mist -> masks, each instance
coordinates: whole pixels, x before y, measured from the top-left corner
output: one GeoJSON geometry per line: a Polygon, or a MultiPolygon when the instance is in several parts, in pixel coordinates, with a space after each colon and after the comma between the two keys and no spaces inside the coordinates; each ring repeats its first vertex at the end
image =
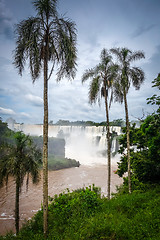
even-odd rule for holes
{"type": "MultiPolygon", "coordinates": [[[[65,157],[73,159],[79,161],[81,165],[107,164],[107,148],[106,129],[103,125],[98,127],[94,126],[67,126],[53,125],[49,125],[49,132],[47,136],[52,137],[65,139],[65,157]]],[[[16,131],[22,131],[26,134],[33,136],[43,136],[43,125],[19,124],[15,123],[8,123],[9,128],[16,131]]],[[[116,156],[112,157],[111,164],[116,165],[120,155],[116,154],[118,150],[118,142],[116,135],[112,140],[111,148],[111,152],[116,156]]],[[[111,133],[113,133],[118,136],[121,134],[121,127],[112,126],[110,129],[111,133]]]]}

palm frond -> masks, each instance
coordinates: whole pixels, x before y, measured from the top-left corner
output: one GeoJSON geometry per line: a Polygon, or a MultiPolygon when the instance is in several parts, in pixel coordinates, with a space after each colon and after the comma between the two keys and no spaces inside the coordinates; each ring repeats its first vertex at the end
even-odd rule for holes
{"type": "Polygon", "coordinates": [[[121,49],[119,48],[111,48],[110,51],[112,54],[116,55],[116,56],[120,62],[123,62],[122,54],[121,53],[121,49]]]}
{"type": "Polygon", "coordinates": [[[159,72],[157,78],[155,78],[152,82],[154,85],[151,87],[157,87],[160,91],[160,74],[159,72]]]}
{"type": "Polygon", "coordinates": [[[34,0],[33,4],[36,9],[38,13],[36,18],[29,18],[26,20],[20,22],[16,27],[16,34],[17,38],[16,47],[14,54],[14,64],[18,70],[21,76],[27,59],[29,59],[29,63],[31,75],[34,82],[40,75],[42,67],[42,62],[46,56],[44,53],[46,53],[46,42],[47,44],[47,62],[52,61],[52,67],[48,79],[48,81],[51,76],[56,62],[59,67],[57,73],[57,81],[60,81],[62,77],[74,78],[76,73],[76,64],[77,56],[76,41],[77,43],[76,27],[75,23],[69,19],[63,17],[59,18],[56,8],[57,4],[57,0],[34,0]]]}
{"type": "Polygon", "coordinates": [[[112,88],[111,93],[109,104],[109,110],[111,107],[111,105],[113,101],[114,95],[113,89],[112,88]]]}
{"type": "Polygon", "coordinates": [[[130,62],[142,59],[143,58],[145,58],[145,55],[143,51],[136,51],[134,52],[129,56],[128,61],[130,62]]]}
{"type": "Polygon", "coordinates": [[[48,17],[47,18],[58,16],[57,15],[57,9],[56,11],[57,3],[59,1],[55,0],[35,0],[32,2],[36,10],[38,15],[44,18],[48,17]]]}
{"type": "Polygon", "coordinates": [[[100,76],[96,76],[98,77],[94,77],[91,82],[89,86],[89,103],[91,104],[96,102],[98,98],[99,94],[100,86],[101,81],[100,83],[100,76]]]}
{"type": "Polygon", "coordinates": [[[119,66],[115,64],[111,64],[107,69],[106,83],[107,87],[108,88],[112,87],[114,81],[115,81],[118,74],[119,68],[119,66]]]}
{"type": "Polygon", "coordinates": [[[4,181],[6,185],[7,188],[8,180],[9,176],[13,175],[13,167],[15,159],[14,150],[14,146],[9,145],[11,144],[5,143],[0,146],[0,153],[1,151],[0,158],[0,187],[3,186],[4,181]]]}
{"type": "Polygon", "coordinates": [[[40,30],[40,24],[39,19],[35,18],[28,18],[30,19],[24,20],[18,24],[17,23],[16,34],[17,39],[16,44],[16,48],[14,52],[14,64],[18,70],[20,75],[22,75],[26,61],[29,57],[30,65],[30,69],[33,81],[35,81],[35,79],[39,77],[40,72],[41,68],[41,61],[40,54],[41,56],[39,45],[39,38],[41,33],[40,30]]]}
{"type": "Polygon", "coordinates": [[[112,61],[112,57],[107,50],[107,49],[104,48],[101,52],[100,59],[101,59],[101,63],[103,66],[107,66],[109,62],[110,63],[112,61]]]}
{"type": "Polygon", "coordinates": [[[56,28],[54,32],[56,49],[58,49],[58,54],[60,66],[57,73],[57,81],[59,81],[64,77],[73,78],[75,77],[76,69],[76,61],[77,57],[76,40],[77,42],[76,33],[76,28],[74,22],[71,21],[67,19],[67,20],[61,18],[56,20],[56,28]]]}
{"type": "Polygon", "coordinates": [[[129,62],[129,58],[132,54],[132,51],[129,49],[125,47],[121,48],[121,53],[123,61],[123,64],[125,64],[129,62]]]}
{"type": "Polygon", "coordinates": [[[29,173],[32,177],[33,182],[35,182],[39,180],[39,165],[41,162],[41,154],[39,150],[37,150],[29,136],[27,136],[21,132],[16,132],[14,136],[16,141],[15,140],[15,145],[7,144],[5,144],[2,148],[2,144],[1,147],[0,170],[0,187],[5,181],[7,186],[8,176],[13,176],[15,180],[19,177],[20,183],[20,187],[22,186],[25,175],[27,174],[27,181],[29,181],[29,173]]]}
{"type": "Polygon", "coordinates": [[[82,83],[83,83],[90,78],[94,78],[93,77],[95,74],[95,69],[91,68],[92,69],[87,69],[82,76],[82,83]]]}
{"type": "Polygon", "coordinates": [[[118,78],[114,83],[113,87],[113,91],[115,102],[118,102],[123,103],[123,88],[120,80],[118,78]]]}
{"type": "Polygon", "coordinates": [[[141,51],[136,51],[134,52],[130,50],[127,48],[118,48],[116,49],[111,49],[111,52],[115,54],[118,58],[120,62],[119,69],[119,79],[116,91],[115,92],[116,99],[118,100],[119,98],[120,102],[122,102],[123,88],[127,94],[131,84],[131,81],[137,90],[138,89],[139,89],[141,84],[144,80],[144,73],[141,69],[137,67],[131,68],[130,63],[131,65],[131,62],[139,59],[144,58],[144,53],[141,51]],[[120,84],[122,88],[120,92],[119,91],[120,96],[118,98],[118,88],[120,88],[120,84]]]}
{"type": "Polygon", "coordinates": [[[114,48],[110,49],[111,53],[113,53],[117,57],[119,62],[121,63],[119,64],[123,64],[123,65],[127,63],[129,59],[132,54],[132,51],[129,49],[125,47],[121,48],[114,48]]]}
{"type": "Polygon", "coordinates": [[[143,70],[141,68],[137,67],[132,67],[134,68],[130,69],[130,77],[132,80],[132,82],[133,86],[137,89],[135,90],[139,90],[140,86],[144,81],[145,80],[145,76],[143,70]]]}

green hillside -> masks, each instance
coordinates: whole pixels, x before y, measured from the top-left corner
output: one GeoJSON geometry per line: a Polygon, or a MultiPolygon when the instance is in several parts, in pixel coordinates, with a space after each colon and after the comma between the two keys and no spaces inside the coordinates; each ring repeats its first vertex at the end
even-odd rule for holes
{"type": "MultiPolygon", "coordinates": [[[[143,240],[141,239],[150,240],[160,240],[160,209],[159,205],[160,199],[160,187],[157,187],[142,193],[138,192],[134,192],[131,194],[116,195],[109,201],[105,198],[100,198],[99,189],[94,187],[91,191],[91,187],[75,191],[71,193],[61,194],[53,199],[50,198],[51,202],[49,206],[49,231],[48,240],[84,240],[91,239],[96,240],[100,239],[107,240],[124,240],[128,239],[133,240],[143,240]]],[[[43,228],[42,211],[39,211],[32,220],[29,221],[21,230],[18,237],[9,235],[5,237],[0,237],[1,240],[4,239],[8,240],[15,239],[20,239],[27,240],[31,239],[36,240],[43,239],[43,228]]]]}

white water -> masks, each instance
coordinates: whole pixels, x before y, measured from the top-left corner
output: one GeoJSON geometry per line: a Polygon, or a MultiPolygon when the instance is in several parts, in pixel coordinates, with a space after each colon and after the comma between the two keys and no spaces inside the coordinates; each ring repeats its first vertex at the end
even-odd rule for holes
{"type": "MultiPolygon", "coordinates": [[[[84,165],[103,164],[107,164],[106,157],[102,154],[107,148],[106,132],[106,128],[102,126],[97,127],[95,126],[85,126],[87,127],[79,126],[61,126],[49,125],[49,137],[57,137],[64,138],[66,142],[65,151],[65,155],[66,157],[75,159],[84,165]]],[[[22,131],[26,134],[29,134],[33,136],[41,136],[43,133],[43,125],[18,124],[15,124],[11,127],[16,131],[22,131]]],[[[119,136],[121,133],[121,127],[110,127],[110,132],[115,131],[119,136]]],[[[117,150],[117,142],[115,137],[112,142],[111,150],[114,152],[117,150]]],[[[117,156],[112,159],[112,164],[116,164],[119,157],[117,156]]]]}

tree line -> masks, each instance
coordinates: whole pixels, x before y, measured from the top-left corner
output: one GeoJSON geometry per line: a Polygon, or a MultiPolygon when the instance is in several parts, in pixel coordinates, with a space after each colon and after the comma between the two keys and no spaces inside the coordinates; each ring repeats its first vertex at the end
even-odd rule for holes
{"type": "MultiPolygon", "coordinates": [[[[76,121],[62,120],[61,119],[59,120],[54,124],[52,120],[49,123],[49,125],[67,126],[85,126],[83,127],[88,126],[106,126],[107,122],[105,121],[101,122],[87,121],[82,121],[84,120],[80,121],[78,120],[76,121]]],[[[114,120],[109,122],[109,125],[112,126],[119,126],[121,127],[125,125],[125,123],[123,119],[116,119],[114,120]]]]}

